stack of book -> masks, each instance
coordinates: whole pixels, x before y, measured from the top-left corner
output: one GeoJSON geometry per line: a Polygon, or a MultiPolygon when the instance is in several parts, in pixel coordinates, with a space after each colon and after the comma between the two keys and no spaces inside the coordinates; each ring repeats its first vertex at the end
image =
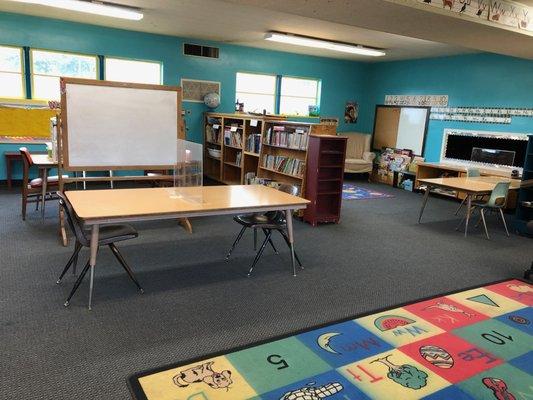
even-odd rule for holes
{"type": "Polygon", "coordinates": [[[225,128],[224,135],[224,141],[225,145],[231,146],[234,147],[242,147],[242,136],[240,132],[233,131],[229,128],[225,128]]]}
{"type": "Polygon", "coordinates": [[[206,141],[208,142],[221,144],[221,138],[220,129],[210,125],[206,125],[206,141]]]}
{"type": "Polygon", "coordinates": [[[245,178],[245,184],[247,185],[254,184],[258,184],[254,181],[257,179],[256,176],[255,172],[247,172],[245,175],[244,180],[245,178]]]}
{"type": "Polygon", "coordinates": [[[268,129],[265,139],[267,144],[274,146],[303,150],[307,149],[309,132],[307,128],[303,127],[298,127],[287,131],[285,126],[274,125],[268,129]]]}
{"type": "Polygon", "coordinates": [[[253,134],[249,135],[246,141],[246,151],[256,153],[258,154],[260,152],[261,144],[261,135],[259,134],[253,134]]]}
{"type": "Polygon", "coordinates": [[[305,162],[301,160],[282,156],[266,155],[264,159],[263,167],[272,170],[299,177],[303,176],[305,169],[305,162]]]}

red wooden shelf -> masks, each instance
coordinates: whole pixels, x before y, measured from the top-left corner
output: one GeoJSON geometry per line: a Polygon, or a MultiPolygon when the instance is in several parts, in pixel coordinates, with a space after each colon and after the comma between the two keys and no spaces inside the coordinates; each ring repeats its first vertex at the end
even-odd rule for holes
{"type": "Polygon", "coordinates": [[[303,220],[315,226],[321,222],[331,222],[338,223],[340,219],[340,213],[342,198],[342,189],[345,156],[347,139],[343,137],[329,136],[310,136],[308,145],[306,177],[306,196],[311,202],[304,211],[303,220]]]}

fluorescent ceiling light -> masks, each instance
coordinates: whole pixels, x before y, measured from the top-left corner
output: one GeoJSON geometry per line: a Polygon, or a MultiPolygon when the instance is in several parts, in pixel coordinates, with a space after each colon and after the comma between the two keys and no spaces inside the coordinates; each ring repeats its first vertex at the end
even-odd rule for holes
{"type": "Polygon", "coordinates": [[[303,36],[285,33],[275,32],[270,32],[266,34],[264,39],[266,40],[295,45],[330,50],[347,53],[376,57],[387,55],[384,51],[353,44],[348,44],[330,41],[303,36]]]}
{"type": "Polygon", "coordinates": [[[133,20],[141,20],[143,16],[139,9],[122,6],[110,3],[85,0],[11,0],[16,2],[33,4],[53,7],[75,11],[88,13],[112,17],[133,20]]]}

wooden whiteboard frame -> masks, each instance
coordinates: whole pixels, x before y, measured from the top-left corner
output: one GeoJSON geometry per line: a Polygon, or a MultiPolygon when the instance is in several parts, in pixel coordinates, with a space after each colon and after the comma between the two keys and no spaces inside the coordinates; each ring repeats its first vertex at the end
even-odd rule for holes
{"type": "Polygon", "coordinates": [[[375,129],[376,131],[378,108],[399,108],[401,113],[401,109],[405,108],[426,109],[427,111],[426,117],[424,134],[422,142],[421,154],[415,154],[413,150],[413,155],[418,156],[424,156],[429,124],[431,107],[425,106],[407,106],[391,105],[379,104],[375,106],[374,122],[371,143],[371,151],[377,151],[381,152],[383,150],[374,148],[375,129]]]}
{"type": "MultiPolygon", "coordinates": [[[[183,136],[182,121],[182,89],[177,86],[173,86],[146,84],[131,83],[73,78],[60,77],[61,99],[61,116],[59,125],[60,129],[61,144],[60,151],[60,165],[62,170],[67,171],[98,171],[121,170],[151,170],[172,169],[175,165],[131,165],[97,166],[92,165],[80,166],[69,166],[68,141],[68,111],[66,87],[69,84],[96,86],[112,87],[140,89],[170,91],[176,92],[177,100],[177,115],[176,140],[183,136]]],[[[101,177],[100,181],[105,181],[114,180],[108,177],[101,177]]],[[[132,181],[140,177],[131,177],[132,181]]]]}

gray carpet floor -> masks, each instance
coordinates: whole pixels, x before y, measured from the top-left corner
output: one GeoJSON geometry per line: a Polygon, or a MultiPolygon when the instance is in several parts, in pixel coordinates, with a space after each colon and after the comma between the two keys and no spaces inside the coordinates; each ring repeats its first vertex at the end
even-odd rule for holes
{"type": "MultiPolygon", "coordinates": [[[[316,325],[431,295],[510,277],[520,277],[533,258],[533,247],[530,239],[514,235],[508,239],[496,218],[490,218],[489,224],[492,240],[485,240],[481,229],[474,230],[467,239],[454,229],[459,219],[453,216],[457,202],[431,197],[421,226],[416,223],[421,195],[374,184],[373,188],[394,194],[394,198],[343,202],[341,224],[315,227],[299,222],[295,223],[297,249],[306,267],[296,278],[292,276],[287,248],[276,238],[281,254],[277,256],[267,249],[252,278],[245,275],[253,257],[251,232],[245,237],[229,263],[223,258],[239,229],[229,216],[193,219],[194,234],[186,234],[173,220],[136,224],[141,236],[119,246],[147,292],[141,296],[107,249],[100,251],[95,278],[94,310],[86,310],[88,283],[84,282],[68,308],[62,307],[75,279],[70,273],[58,287],[55,282],[72,249],[60,246],[57,235],[57,208],[49,205],[44,223],[32,209],[25,223],[20,219],[19,193],[0,190],[0,399],[34,399],[130,399],[125,379],[132,373],[277,336],[316,325]]],[[[88,251],[83,249],[82,259],[87,260],[88,251]]]]}

